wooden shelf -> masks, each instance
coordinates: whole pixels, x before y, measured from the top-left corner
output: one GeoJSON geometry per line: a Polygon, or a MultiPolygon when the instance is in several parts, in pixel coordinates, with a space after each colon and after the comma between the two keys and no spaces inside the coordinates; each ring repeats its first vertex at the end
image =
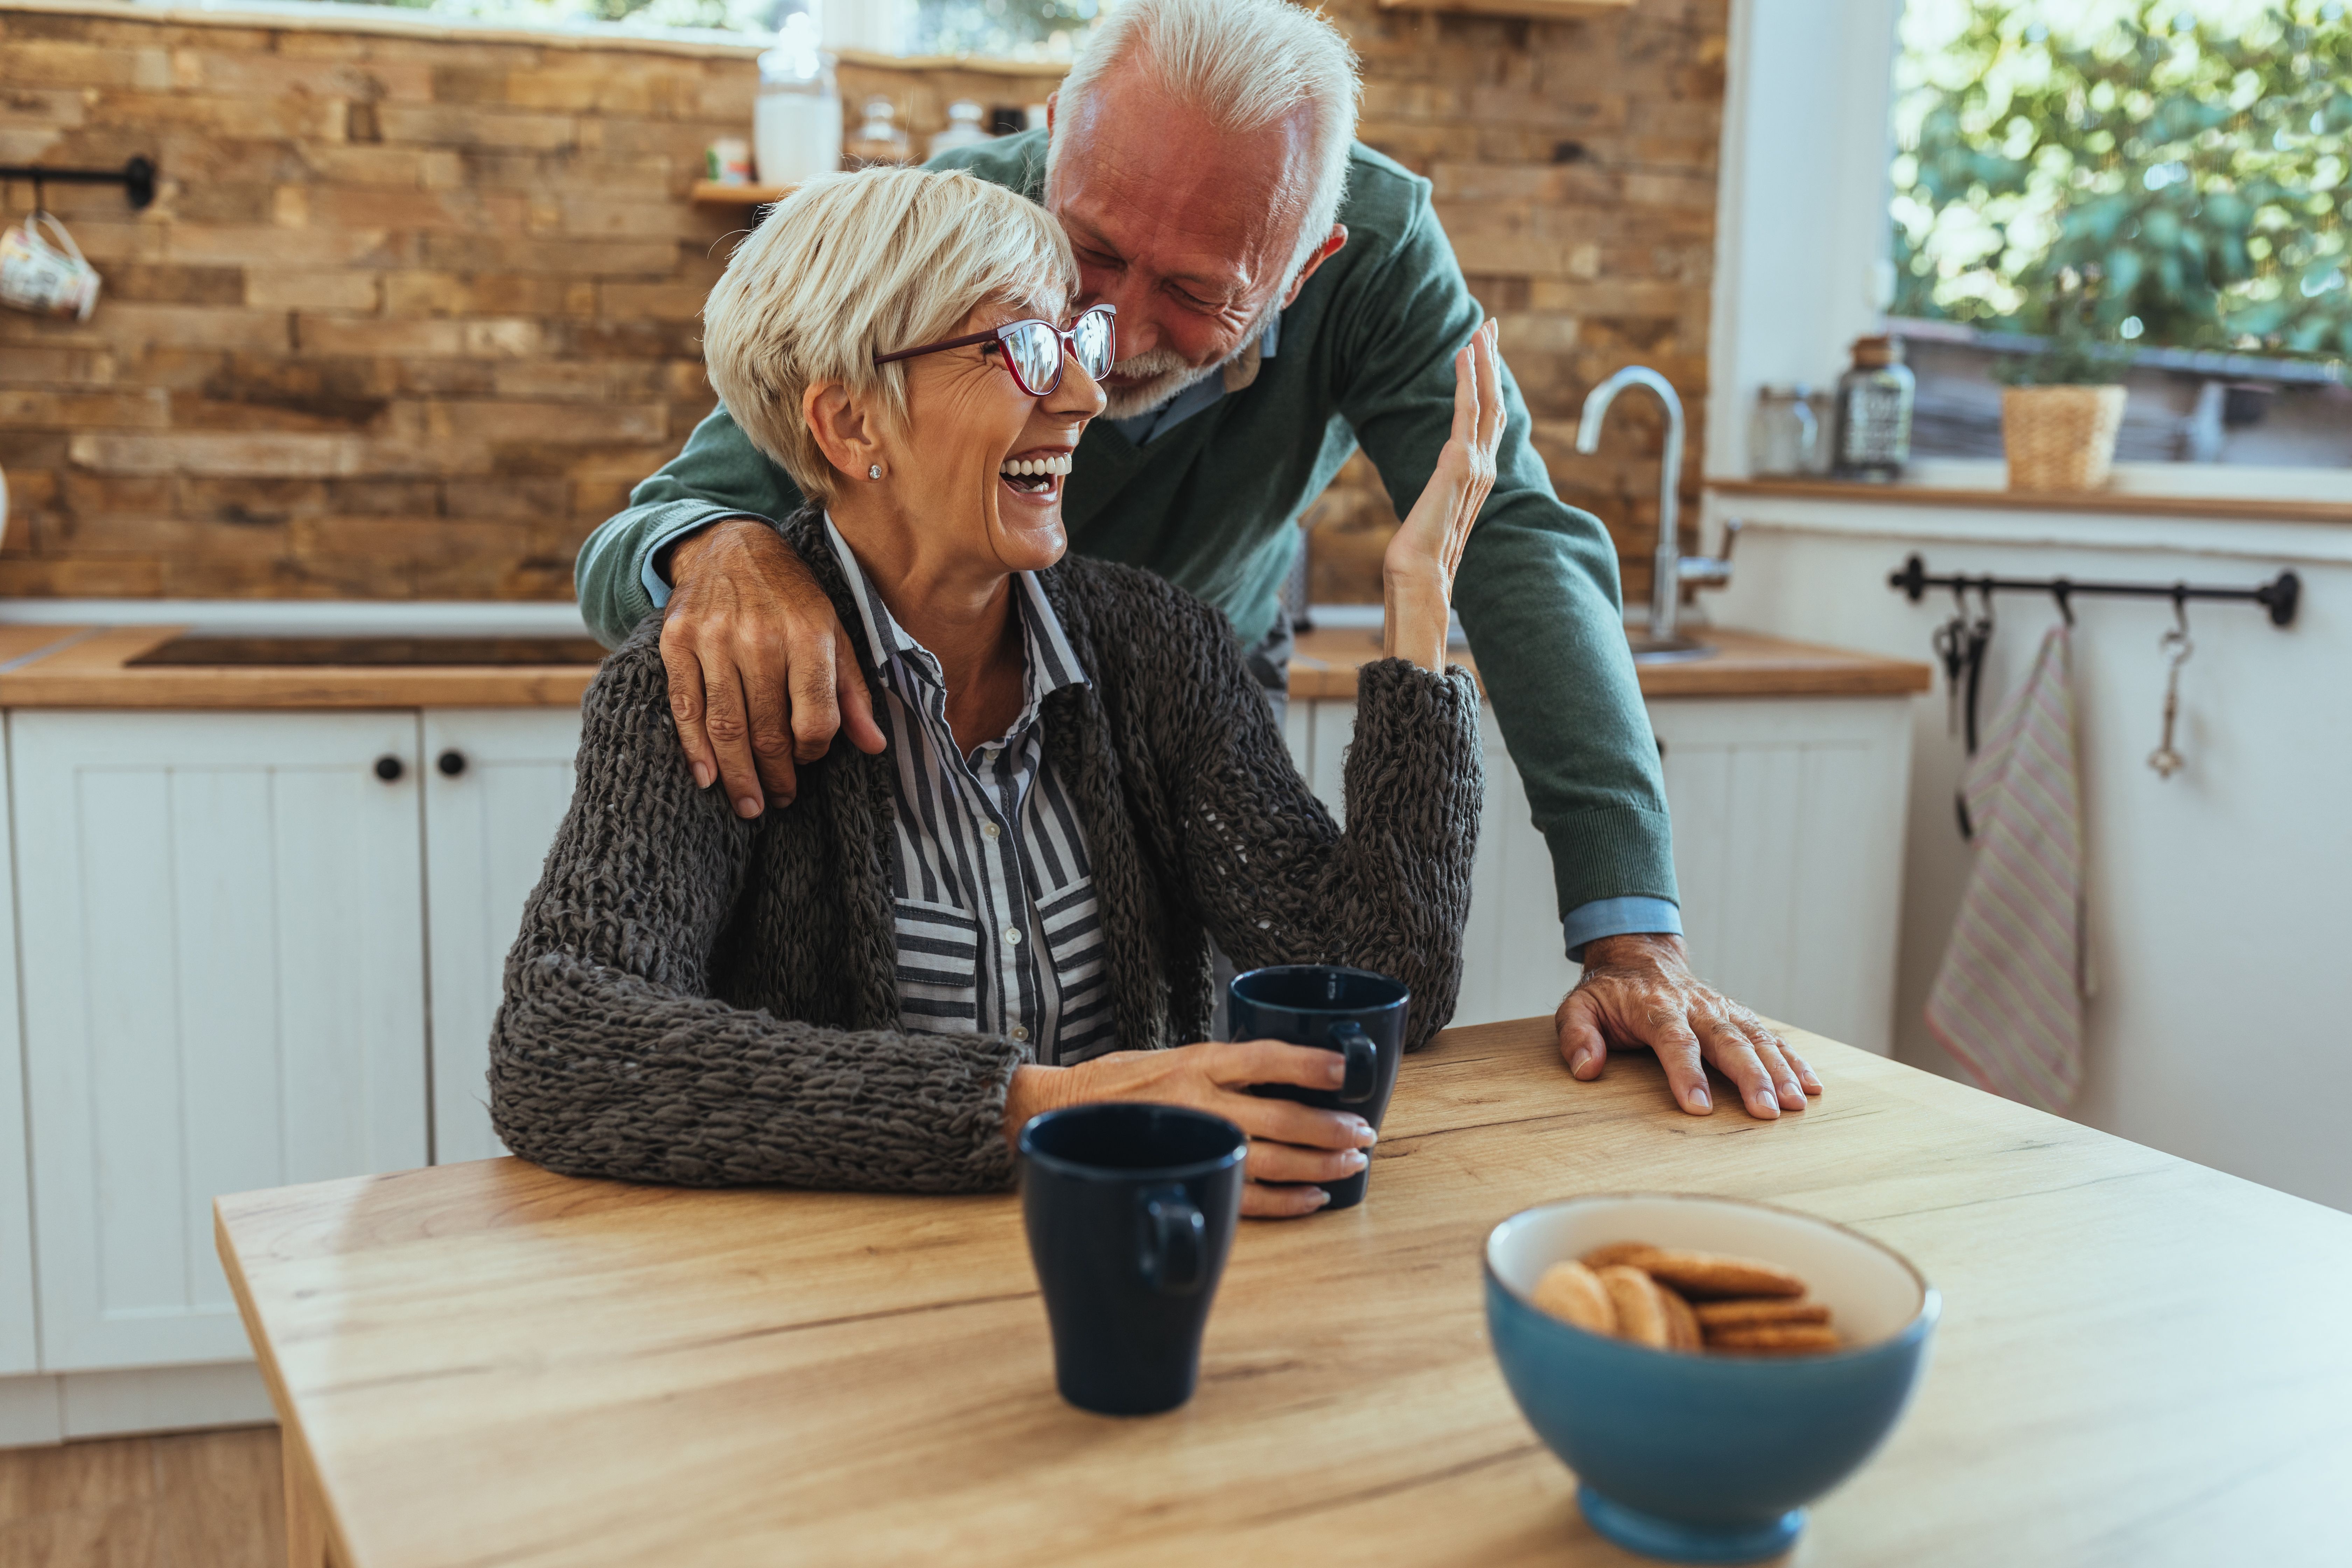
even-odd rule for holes
{"type": "Polygon", "coordinates": [[[1707,479],[1706,489],[1720,495],[1895,506],[1955,508],[2352,524],[2352,501],[2178,495],[2111,490],[2044,492],[1968,488],[1945,488],[1816,479],[1707,479]]]}
{"type": "Polygon", "coordinates": [[[795,187],[791,185],[749,184],[733,184],[701,179],[692,185],[691,201],[704,205],[749,206],[772,204],[785,198],[795,187]]]}
{"type": "Polygon", "coordinates": [[[1377,0],[1378,8],[1385,11],[1406,10],[1539,20],[1580,20],[1629,10],[1634,0],[1377,0]]]}

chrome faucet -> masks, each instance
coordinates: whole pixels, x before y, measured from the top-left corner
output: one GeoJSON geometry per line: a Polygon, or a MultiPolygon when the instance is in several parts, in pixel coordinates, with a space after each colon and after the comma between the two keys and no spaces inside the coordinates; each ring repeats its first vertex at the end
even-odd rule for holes
{"type": "Polygon", "coordinates": [[[1704,658],[1715,649],[1677,631],[1681,593],[1685,582],[1699,586],[1722,586],[1729,581],[1729,557],[1738,534],[1738,523],[1727,524],[1724,554],[1721,558],[1681,555],[1678,531],[1678,486],[1685,444],[1685,416],[1681,400],[1668,380],[1649,367],[1635,365],[1622,368],[1591,391],[1583,405],[1576,446],[1580,454],[1596,453],[1606,412],[1621,390],[1638,384],[1657,395],[1667,416],[1667,432],[1663,458],[1658,537],[1654,557],[1649,633],[1633,640],[1635,658],[1646,661],[1704,658]]]}

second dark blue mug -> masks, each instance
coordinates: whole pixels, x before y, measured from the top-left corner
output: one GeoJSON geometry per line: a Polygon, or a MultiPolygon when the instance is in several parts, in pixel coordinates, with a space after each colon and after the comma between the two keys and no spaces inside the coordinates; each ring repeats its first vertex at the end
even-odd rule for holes
{"type": "MultiPolygon", "coordinates": [[[[1229,1027],[1233,1039],[1272,1039],[1338,1051],[1347,1058],[1346,1079],[1338,1091],[1309,1089],[1284,1085],[1256,1085],[1250,1092],[1261,1097],[1288,1099],[1321,1108],[1352,1111],[1378,1130],[1392,1091],[1401,1060],[1410,992],[1401,982],[1372,972],[1333,965],[1307,964],[1268,967],[1236,975],[1229,986],[1229,1027]]],[[[1345,1208],[1362,1202],[1368,1186],[1370,1165],[1362,1173],[1321,1185],[1331,1194],[1327,1209],[1345,1208]]]]}
{"type": "Polygon", "coordinates": [[[1223,1118],[1178,1106],[1103,1101],[1050,1110],[1028,1121],[1018,1140],[1023,1205],[1030,1248],[1052,1327],[1058,1390],[1075,1406],[1108,1415],[1149,1415],[1181,1405],[1194,1391],[1202,1332],[1238,1220],[1247,1141],[1241,1129],[1223,1118]]]}

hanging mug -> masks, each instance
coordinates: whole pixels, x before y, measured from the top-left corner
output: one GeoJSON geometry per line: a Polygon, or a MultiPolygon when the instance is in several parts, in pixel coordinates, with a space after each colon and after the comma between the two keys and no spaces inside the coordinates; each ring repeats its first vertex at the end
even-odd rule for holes
{"type": "Polygon", "coordinates": [[[89,318],[101,286],[99,273],[85,258],[65,226],[53,216],[38,210],[26,219],[21,227],[0,231],[0,302],[35,314],[89,318]],[[39,226],[46,225],[55,237],[55,244],[42,235],[39,226]]]}

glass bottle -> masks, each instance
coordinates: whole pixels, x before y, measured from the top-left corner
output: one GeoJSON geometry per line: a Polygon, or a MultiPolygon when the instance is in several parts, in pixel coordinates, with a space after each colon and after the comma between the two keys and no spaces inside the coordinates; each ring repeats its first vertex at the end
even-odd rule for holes
{"type": "Polygon", "coordinates": [[[1751,425],[1751,469],[1759,477],[1794,477],[1812,472],[1814,450],[1824,443],[1806,385],[1765,385],[1759,390],[1751,425]]]}
{"type": "Polygon", "coordinates": [[[802,12],[785,17],[777,46],[759,56],[760,86],[755,109],[753,144],[759,178],[763,184],[789,187],[818,175],[835,172],[840,166],[843,118],[832,57],[818,49],[815,19],[802,12]]]}
{"type": "Polygon", "coordinates": [[[951,149],[981,143],[992,139],[982,124],[983,106],[973,100],[959,100],[950,105],[948,110],[950,124],[946,129],[930,136],[929,146],[929,154],[934,157],[951,149]]]}
{"type": "Polygon", "coordinates": [[[1838,381],[1834,473],[1837,477],[1887,482],[1898,478],[1908,458],[1916,377],[1904,363],[1901,341],[1889,335],[1857,338],[1853,347],[1853,365],[1838,381]]]}
{"type": "Polygon", "coordinates": [[[907,133],[895,121],[895,105],[887,98],[877,97],[868,100],[865,106],[865,120],[843,145],[845,166],[852,168],[902,165],[911,161],[911,150],[907,133]]]}

